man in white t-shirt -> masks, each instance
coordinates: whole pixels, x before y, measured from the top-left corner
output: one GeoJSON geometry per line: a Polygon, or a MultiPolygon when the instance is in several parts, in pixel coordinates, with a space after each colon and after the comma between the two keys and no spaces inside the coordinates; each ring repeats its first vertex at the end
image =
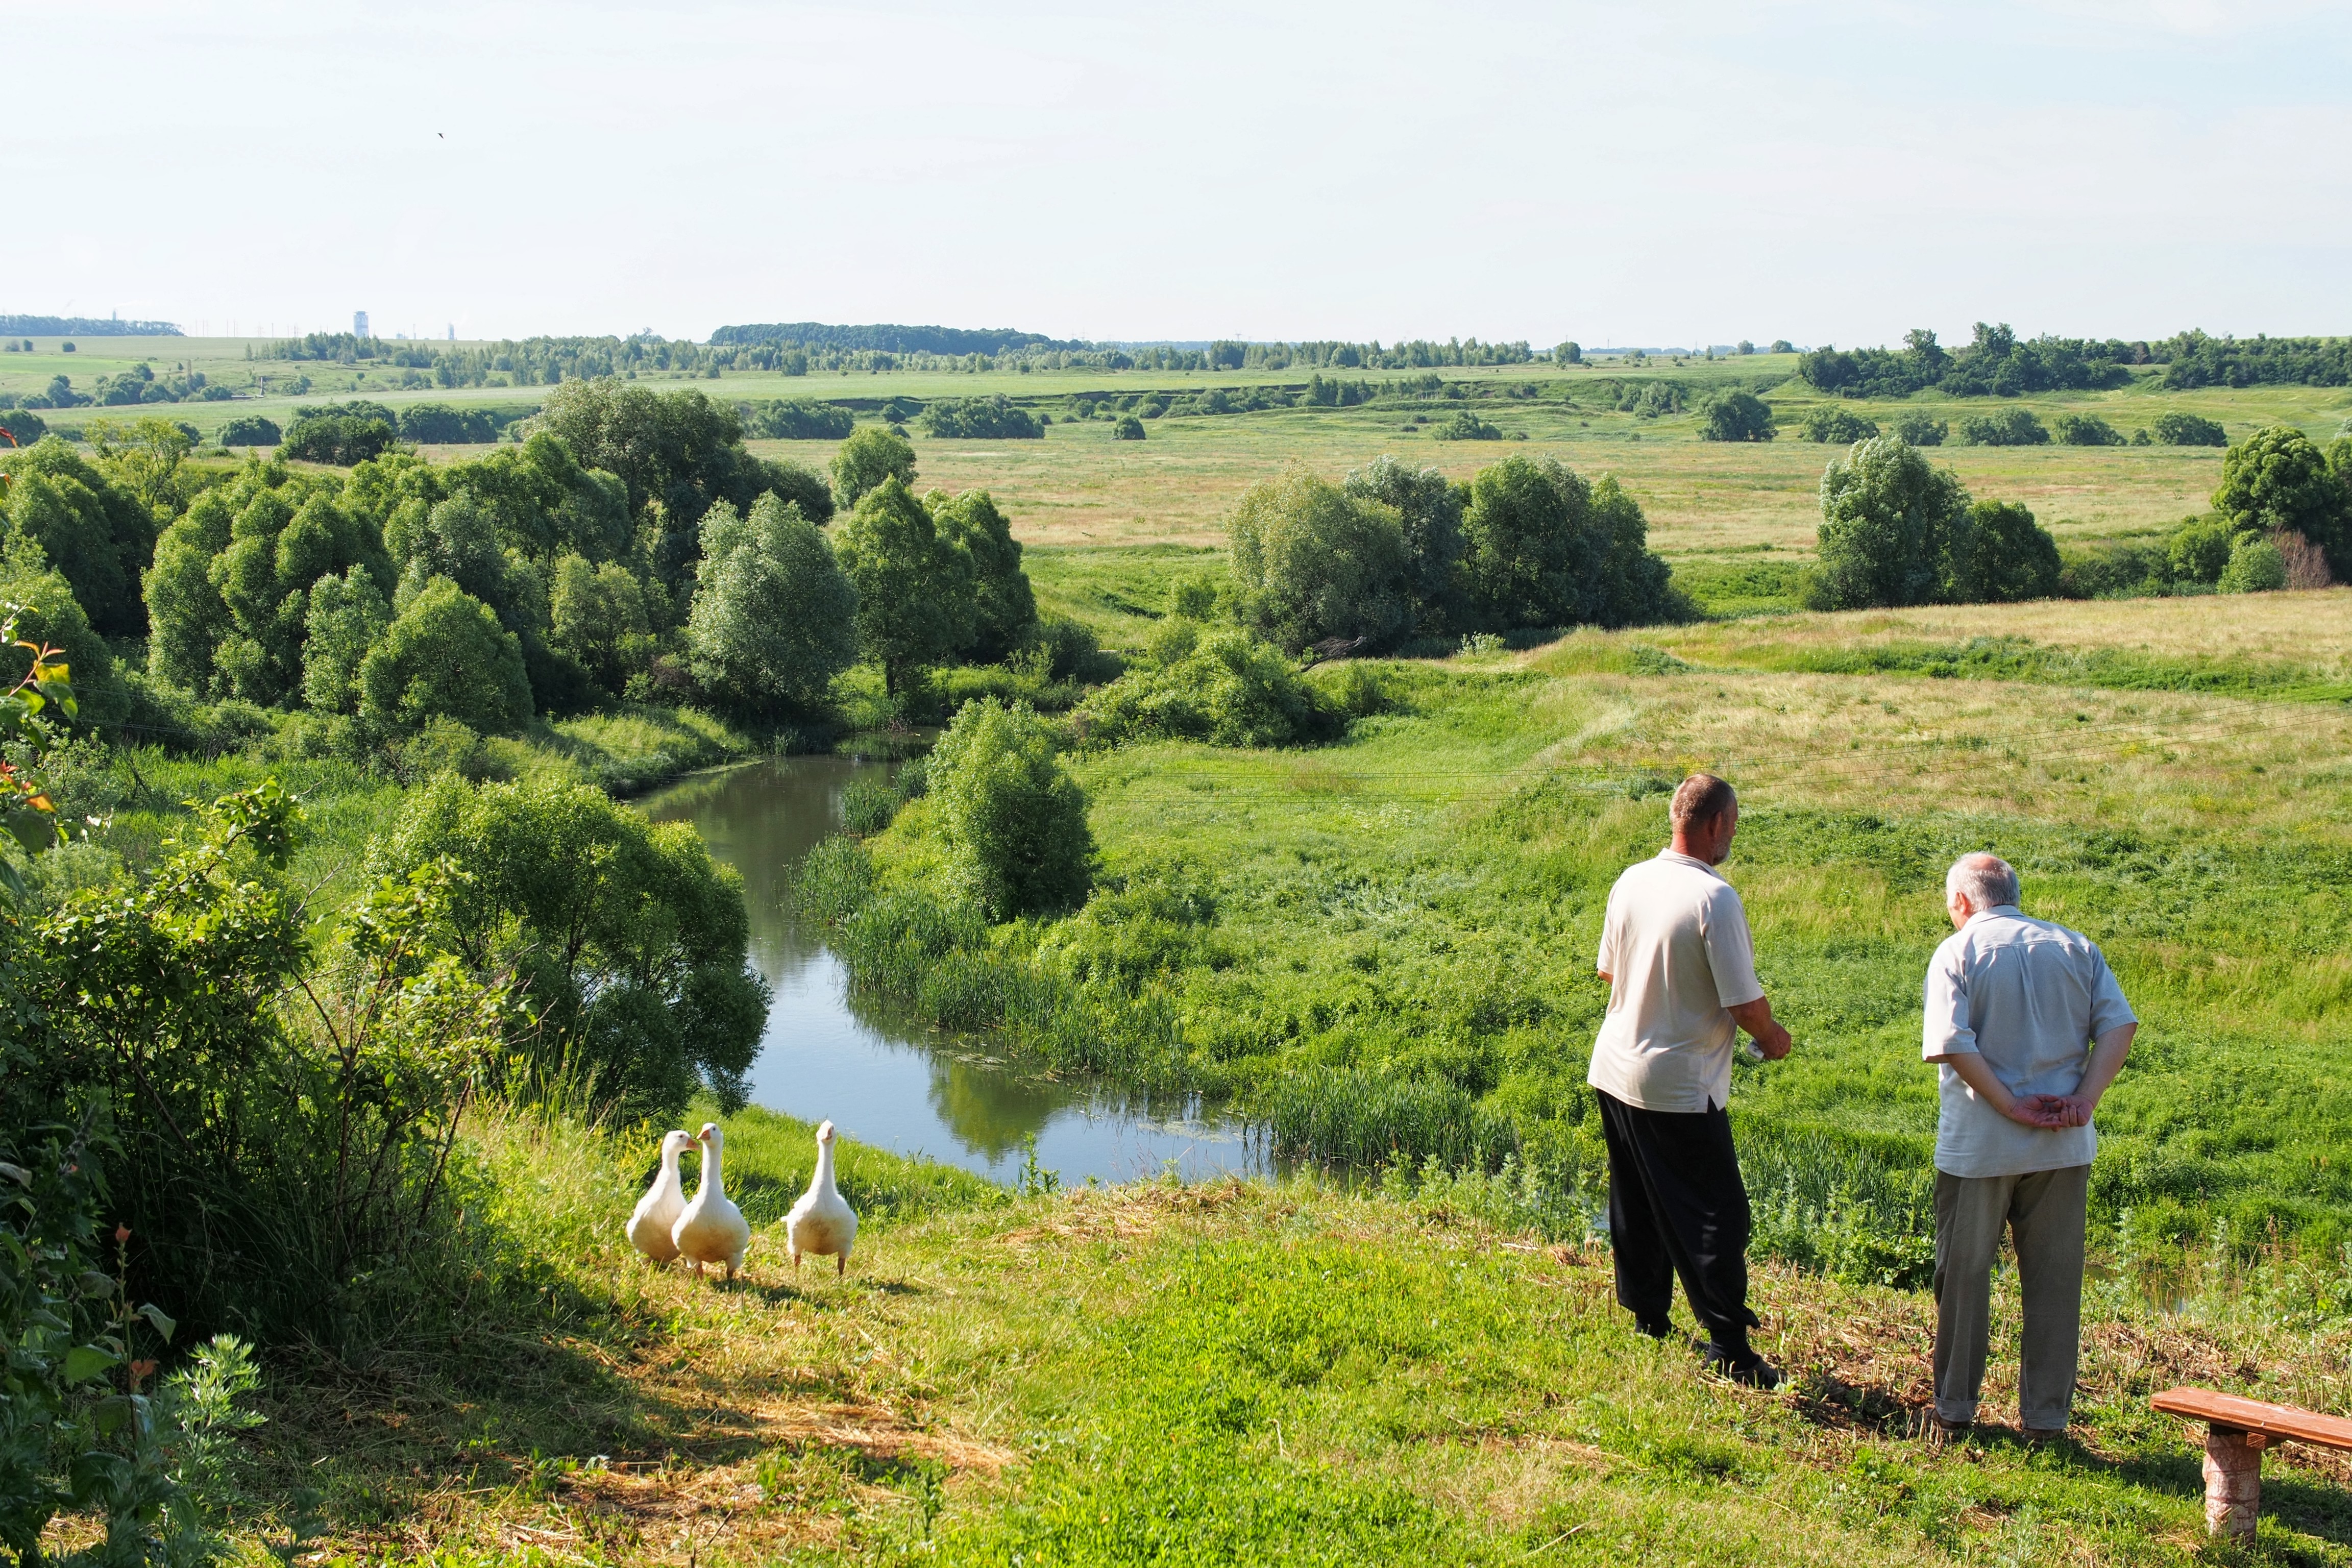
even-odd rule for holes
{"type": "Polygon", "coordinates": [[[1587,1077],[1598,1098],[1610,1163],[1610,1217],[1618,1299],[1646,1335],[1667,1337],[1674,1279],[1677,1275],[1707,1338],[1701,1352],[1726,1375],[1768,1389],[1780,1374],[1749,1346],[1748,1332],[1759,1321],[1748,1307],[1746,1257],[1751,1216],[1726,1111],[1737,1033],[1745,1027],[1767,1060],[1787,1057],[1791,1037],[1775,1019],[1756,976],[1749,932],[1739,896],[1717,871],[1736,834],[1739,807],[1730,784],[1708,773],[1685,779],[1671,802],[1671,847],[1622,873],[1609,897],[1596,966],[1612,989],[1587,1077]]]}
{"type": "Polygon", "coordinates": [[[1981,852],[1963,857],[1948,872],[1945,903],[1956,933],[1937,947],[1924,988],[1923,1058],[1939,1068],[1940,1102],[1936,1155],[1936,1438],[1965,1431],[1976,1419],[1989,1340],[1991,1270],[2005,1230],[2014,1244],[2021,1300],[2020,1415],[2030,1440],[2047,1440],[2067,1427],[2077,1371],[2088,1174],[2097,1144],[2092,1112],[2123,1066],[2137,1021],[2096,943],[2066,927],[2021,915],[2018,875],[2005,860],[1981,852]]]}

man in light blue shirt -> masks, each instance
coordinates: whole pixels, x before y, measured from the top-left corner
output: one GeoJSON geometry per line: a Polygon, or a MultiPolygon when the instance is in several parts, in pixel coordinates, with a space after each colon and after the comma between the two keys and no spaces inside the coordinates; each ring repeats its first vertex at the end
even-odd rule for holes
{"type": "Polygon", "coordinates": [[[2014,1243],[2023,1300],[2019,1413],[2028,1436],[2039,1440],[2063,1434],[2069,1421],[2077,1365],[2088,1173],[2096,1145],[2092,1112],[2123,1065],[2137,1023],[2099,948],[2078,931],[2021,915],[2016,871],[1995,855],[1963,856],[1947,874],[1947,910],[1956,930],[1931,960],[1925,986],[1923,1058],[1940,1067],[1940,1105],[1936,1159],[1936,1418],[1939,1436],[1963,1431],[1976,1420],[1988,1345],[1990,1271],[2005,1229],[2014,1243]]]}

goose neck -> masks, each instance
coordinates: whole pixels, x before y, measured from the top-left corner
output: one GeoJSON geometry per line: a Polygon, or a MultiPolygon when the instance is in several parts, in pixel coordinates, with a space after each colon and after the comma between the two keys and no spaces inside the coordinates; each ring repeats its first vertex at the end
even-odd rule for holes
{"type": "Polygon", "coordinates": [[[715,1196],[723,1195],[722,1165],[722,1151],[717,1143],[706,1143],[703,1147],[703,1158],[701,1189],[706,1190],[715,1196]]]}
{"type": "Polygon", "coordinates": [[[831,1191],[835,1184],[835,1158],[833,1146],[829,1143],[820,1143],[818,1152],[814,1181],[821,1189],[831,1191]]]}

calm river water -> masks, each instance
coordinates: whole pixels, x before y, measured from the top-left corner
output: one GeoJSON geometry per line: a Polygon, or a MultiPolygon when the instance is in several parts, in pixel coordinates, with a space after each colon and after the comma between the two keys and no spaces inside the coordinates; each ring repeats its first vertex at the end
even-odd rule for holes
{"type": "Polygon", "coordinates": [[[790,911],[787,891],[792,870],[813,846],[841,825],[842,790],[855,779],[887,777],[887,763],[824,756],[766,761],[691,778],[647,798],[644,807],[654,819],[692,821],[715,856],[743,874],[753,962],[774,989],[763,1044],[750,1077],[752,1101],[812,1121],[829,1117],[850,1137],[904,1153],[927,1155],[1009,1182],[1020,1172],[1025,1139],[1035,1136],[1038,1162],[1070,1184],[1094,1176],[1108,1184],[1158,1174],[1171,1159],[1187,1178],[1263,1168],[1263,1152],[1240,1125],[1195,1101],[1151,1104],[1100,1083],[1015,1073],[971,1040],[951,1038],[850,995],[845,967],[790,911]]]}

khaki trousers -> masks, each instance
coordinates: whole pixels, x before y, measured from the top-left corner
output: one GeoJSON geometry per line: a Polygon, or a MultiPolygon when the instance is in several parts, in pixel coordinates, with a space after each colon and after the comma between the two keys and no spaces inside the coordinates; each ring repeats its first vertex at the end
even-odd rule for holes
{"type": "Polygon", "coordinates": [[[1938,1308],[1934,1359],[1937,1415],[1947,1423],[1964,1424],[1976,1420],[1987,1356],[1990,1310],[1990,1275],[2004,1230],[2011,1235],[2018,1260],[2023,1314],[2019,1397],[2021,1424],[2032,1430],[2063,1430],[2069,1420],[2078,1362],[2088,1164],[2019,1175],[1969,1178],[1937,1172],[1935,1196],[1937,1223],[1934,1289],[1938,1308]]]}

